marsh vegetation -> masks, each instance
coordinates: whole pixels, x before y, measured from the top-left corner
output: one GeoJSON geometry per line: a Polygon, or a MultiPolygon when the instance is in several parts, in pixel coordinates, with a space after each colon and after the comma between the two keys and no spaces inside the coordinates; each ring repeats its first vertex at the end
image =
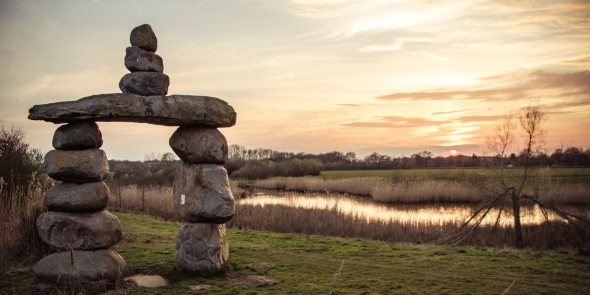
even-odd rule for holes
{"type": "MultiPolygon", "coordinates": [[[[295,191],[261,190],[257,189],[236,202],[236,215],[227,225],[232,228],[260,230],[287,233],[301,233],[317,235],[359,238],[408,243],[436,243],[447,233],[459,227],[475,210],[477,203],[472,199],[465,202],[385,203],[362,196],[322,191],[318,193],[303,193],[295,191]]],[[[551,214],[547,220],[538,207],[531,205],[523,207],[523,232],[528,247],[538,249],[554,249],[559,248],[576,249],[589,242],[588,238],[551,214]]],[[[120,189],[121,195],[113,194],[109,209],[118,211],[143,213],[174,221],[178,219],[172,205],[172,193],[169,187],[154,188],[143,191],[136,186],[130,186],[120,189]],[[143,204],[141,197],[143,193],[145,197],[143,204]]],[[[481,226],[468,237],[462,240],[460,244],[499,247],[511,246],[513,238],[513,229],[510,224],[511,214],[503,212],[502,226],[494,227],[497,214],[492,214],[481,226]]],[[[583,216],[590,217],[590,207],[569,204],[567,208],[583,216]]],[[[235,195],[247,195],[236,181],[232,181],[232,189],[235,195]]],[[[353,178],[352,187],[358,186],[365,178],[353,178]]],[[[316,178],[319,183],[326,182],[320,178],[316,178]]]]}

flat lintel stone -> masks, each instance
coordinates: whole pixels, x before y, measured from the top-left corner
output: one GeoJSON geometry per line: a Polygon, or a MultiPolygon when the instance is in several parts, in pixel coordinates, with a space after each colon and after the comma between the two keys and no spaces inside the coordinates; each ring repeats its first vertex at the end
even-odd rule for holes
{"type": "Polygon", "coordinates": [[[42,120],[55,123],[65,123],[91,121],[118,122],[132,122],[171,126],[182,126],[186,125],[216,127],[230,127],[236,124],[236,112],[228,103],[216,97],[183,95],[155,96],[145,96],[129,93],[116,93],[114,94],[103,94],[86,97],[75,101],[60,102],[34,106],[30,109],[28,118],[32,120],[42,120]]]}

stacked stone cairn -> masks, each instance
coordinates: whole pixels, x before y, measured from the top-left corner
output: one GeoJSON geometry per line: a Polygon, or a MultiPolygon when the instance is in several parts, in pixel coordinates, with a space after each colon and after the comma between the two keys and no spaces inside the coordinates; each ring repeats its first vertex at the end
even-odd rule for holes
{"type": "Polygon", "coordinates": [[[125,267],[125,262],[121,256],[109,248],[122,240],[122,229],[118,218],[106,210],[110,194],[109,187],[102,181],[108,174],[108,162],[105,152],[100,148],[103,142],[100,130],[95,122],[81,122],[67,124],[57,128],[53,138],[52,144],[55,149],[47,153],[44,163],[47,174],[60,182],[45,193],[45,204],[49,211],[40,215],[36,223],[40,238],[49,245],[59,251],[43,258],[34,268],[35,278],[42,293],[59,293],[65,291],[82,291],[88,293],[99,293],[115,287],[125,267]]]}
{"type": "Polygon", "coordinates": [[[124,62],[127,69],[131,72],[122,77],[119,84],[119,87],[123,93],[131,93],[148,96],[157,95],[166,95],[170,84],[169,77],[163,73],[163,59],[154,52],[157,50],[157,39],[154,32],[149,24],[144,24],[133,29],[130,36],[131,47],[127,47],[124,62]]]}
{"type": "Polygon", "coordinates": [[[108,175],[108,164],[105,152],[99,149],[102,145],[102,136],[95,121],[135,122],[179,127],[169,140],[170,146],[182,161],[174,182],[173,201],[177,212],[183,220],[177,239],[176,267],[180,270],[209,274],[219,271],[229,258],[229,248],[224,224],[233,217],[235,208],[226,170],[222,166],[226,160],[228,149],[226,139],[217,128],[234,126],[236,122],[236,111],[226,102],[215,97],[184,95],[167,95],[169,79],[163,72],[162,58],[156,55],[157,39],[150,25],[142,25],[133,29],[130,36],[131,46],[126,49],[125,67],[132,72],[120,79],[119,87],[123,93],[93,95],[78,100],[33,106],[29,111],[29,119],[68,124],[58,127],[53,139],[54,150],[46,154],[45,167],[49,176],[62,182],[46,192],[45,202],[49,212],[40,215],[37,221],[38,232],[43,241],[60,251],[43,258],[34,268],[35,279],[42,293],[100,293],[116,286],[125,267],[124,259],[109,248],[122,240],[122,229],[117,217],[105,210],[109,199],[109,189],[102,180],[108,175]]]}
{"type": "Polygon", "coordinates": [[[227,158],[228,148],[226,139],[218,129],[200,126],[181,126],[174,132],[169,141],[171,147],[181,160],[182,164],[176,175],[173,188],[173,200],[175,210],[180,216],[184,222],[181,226],[176,243],[176,267],[180,270],[193,271],[202,274],[209,274],[217,272],[223,267],[229,256],[229,249],[224,223],[230,220],[235,213],[234,199],[230,189],[227,172],[223,166],[227,158]]]}

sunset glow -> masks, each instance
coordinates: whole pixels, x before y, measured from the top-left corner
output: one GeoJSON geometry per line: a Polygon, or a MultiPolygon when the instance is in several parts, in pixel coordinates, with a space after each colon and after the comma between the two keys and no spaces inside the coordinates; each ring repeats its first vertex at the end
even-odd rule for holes
{"type": "MultiPolygon", "coordinates": [[[[590,3],[586,1],[462,1],[449,3],[426,1],[283,0],[271,1],[92,1],[10,1],[0,3],[0,60],[4,66],[0,76],[0,125],[22,127],[32,146],[49,152],[55,124],[27,120],[28,109],[33,105],[77,99],[95,94],[120,92],[117,84],[126,71],[123,62],[131,28],[149,22],[158,37],[158,54],[164,59],[164,72],[170,76],[169,94],[186,94],[215,96],[227,101],[239,113],[237,126],[221,130],[230,143],[295,152],[354,151],[360,156],[375,152],[396,156],[427,150],[437,155],[485,153],[485,139],[505,114],[515,113],[535,99],[548,111],[546,151],[565,146],[590,147],[590,135],[585,126],[590,126],[590,3]]],[[[167,141],[175,128],[128,123],[100,123],[108,158],[140,160],[149,152],[171,152],[167,141]]]]}

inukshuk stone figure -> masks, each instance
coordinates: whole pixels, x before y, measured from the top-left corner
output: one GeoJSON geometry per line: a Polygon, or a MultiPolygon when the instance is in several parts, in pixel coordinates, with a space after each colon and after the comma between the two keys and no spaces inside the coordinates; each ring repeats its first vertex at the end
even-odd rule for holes
{"type": "Polygon", "coordinates": [[[214,97],[183,95],[168,95],[169,77],[163,73],[163,59],[156,54],[157,39],[150,25],[141,25],[130,32],[131,47],[126,48],[125,67],[132,72],[120,79],[119,87],[123,93],[95,95],[72,101],[33,106],[29,111],[29,119],[68,124],[58,127],[53,139],[54,150],[45,156],[45,166],[49,176],[62,182],[46,192],[45,201],[49,212],[40,215],[37,221],[38,233],[44,241],[59,251],[44,258],[34,267],[35,280],[43,293],[83,291],[90,294],[103,292],[116,286],[125,267],[124,259],[110,248],[122,239],[122,229],[117,217],[105,210],[108,204],[109,190],[102,180],[109,174],[106,154],[101,150],[102,136],[95,121],[135,122],[171,126],[180,126],[170,139],[170,145],[183,161],[175,179],[174,190],[174,203],[184,222],[177,237],[177,253],[176,264],[178,269],[208,274],[218,271],[227,261],[229,252],[224,223],[231,219],[234,213],[234,200],[229,187],[227,173],[222,166],[227,157],[227,142],[217,128],[235,126],[236,112],[224,101],[214,97]]]}

